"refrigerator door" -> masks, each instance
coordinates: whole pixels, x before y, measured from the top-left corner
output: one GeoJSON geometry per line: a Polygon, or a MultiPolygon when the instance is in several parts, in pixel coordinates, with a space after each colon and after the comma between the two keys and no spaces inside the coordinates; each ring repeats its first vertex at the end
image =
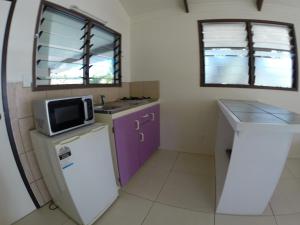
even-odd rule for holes
{"type": "Polygon", "coordinates": [[[79,136],[75,136],[56,145],[57,156],[60,162],[61,169],[68,189],[80,216],[83,224],[91,224],[109,207],[116,198],[118,194],[117,186],[115,181],[107,126],[100,126],[87,133],[79,136]]]}

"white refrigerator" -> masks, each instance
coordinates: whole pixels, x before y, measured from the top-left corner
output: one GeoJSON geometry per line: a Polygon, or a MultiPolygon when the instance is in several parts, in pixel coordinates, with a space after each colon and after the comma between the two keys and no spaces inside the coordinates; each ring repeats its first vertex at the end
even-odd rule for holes
{"type": "Polygon", "coordinates": [[[116,183],[114,174],[108,130],[108,126],[96,123],[92,125],[59,135],[52,137],[46,136],[36,131],[32,131],[31,135],[36,155],[44,178],[50,193],[55,203],[78,224],[89,225],[96,221],[114,201],[118,195],[118,187],[116,183]]]}

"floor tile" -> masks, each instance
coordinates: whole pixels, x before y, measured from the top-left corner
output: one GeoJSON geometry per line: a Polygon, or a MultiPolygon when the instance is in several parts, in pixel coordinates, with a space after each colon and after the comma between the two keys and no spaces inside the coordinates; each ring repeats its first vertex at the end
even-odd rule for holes
{"type": "Polygon", "coordinates": [[[154,167],[147,165],[145,165],[139,170],[124,188],[123,190],[126,192],[145,198],[151,200],[155,200],[157,197],[166,180],[169,173],[169,170],[162,169],[154,167]]]}
{"type": "Polygon", "coordinates": [[[65,223],[61,225],[78,225],[78,224],[71,220],[69,220],[65,223]]]}
{"type": "Polygon", "coordinates": [[[271,200],[271,206],[275,215],[285,214],[300,213],[300,179],[293,178],[291,179],[281,179],[275,191],[271,200]]]}
{"type": "Polygon", "coordinates": [[[119,198],[112,206],[94,225],[140,225],[148,213],[152,205],[152,202],[141,198],[124,193],[122,193],[119,198]]]}
{"type": "Polygon", "coordinates": [[[13,225],[61,225],[65,223],[69,220],[67,216],[66,216],[58,209],[54,210],[50,210],[48,209],[48,205],[47,205],[42,208],[37,210],[36,210],[32,213],[22,219],[13,225]]]}
{"type": "Polygon", "coordinates": [[[269,203],[262,215],[273,215],[272,209],[271,208],[269,203]]]}
{"type": "Polygon", "coordinates": [[[280,179],[293,178],[295,177],[292,173],[290,169],[286,166],[285,166],[284,170],[282,172],[280,179]]]}
{"type": "Polygon", "coordinates": [[[286,215],[276,216],[277,224],[280,225],[299,225],[300,223],[300,214],[295,214],[291,215],[286,215]]]}
{"type": "Polygon", "coordinates": [[[217,214],[215,217],[215,225],[277,225],[274,217],[272,216],[239,216],[223,215],[217,214]]]}
{"type": "Polygon", "coordinates": [[[208,176],[193,174],[177,172],[172,172],[169,177],[159,196],[157,201],[170,205],[182,208],[206,212],[210,212],[214,211],[215,191],[214,178],[208,176]]]}
{"type": "Polygon", "coordinates": [[[187,210],[173,207],[164,205],[163,204],[155,203],[149,214],[146,218],[143,224],[144,225],[214,225],[214,217],[213,213],[204,213],[192,211],[187,210]]]}
{"type": "Polygon", "coordinates": [[[191,173],[200,174],[206,174],[213,175],[215,174],[214,169],[214,159],[212,156],[196,154],[180,153],[177,159],[173,169],[174,171],[191,173]]]}
{"type": "Polygon", "coordinates": [[[166,170],[170,170],[173,166],[179,153],[175,152],[176,151],[164,150],[157,150],[146,163],[145,165],[154,167],[166,170]]]}
{"type": "Polygon", "coordinates": [[[300,178],[300,159],[288,159],[287,164],[287,166],[288,168],[295,177],[300,178]]]}

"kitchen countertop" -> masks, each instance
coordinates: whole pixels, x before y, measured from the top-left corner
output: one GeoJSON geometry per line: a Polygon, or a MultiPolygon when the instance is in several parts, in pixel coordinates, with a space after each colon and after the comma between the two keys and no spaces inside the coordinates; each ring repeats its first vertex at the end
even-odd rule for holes
{"type": "Polygon", "coordinates": [[[254,101],[229,100],[221,99],[220,102],[225,105],[226,108],[231,112],[238,118],[240,122],[259,123],[265,123],[286,124],[300,124],[300,114],[295,113],[279,107],[254,101]]]}
{"type": "Polygon", "coordinates": [[[300,115],[283,108],[263,103],[256,101],[234,100],[228,99],[219,99],[218,102],[218,106],[225,116],[233,129],[236,131],[240,131],[254,128],[266,131],[274,130],[288,132],[293,132],[300,133],[300,115]]]}
{"type": "Polygon", "coordinates": [[[137,111],[142,110],[149,107],[153,106],[160,103],[160,100],[158,99],[152,99],[143,102],[139,104],[129,104],[128,102],[126,107],[126,102],[121,101],[111,102],[106,104],[111,105],[125,104],[124,105],[124,107],[120,107],[120,109],[115,110],[111,112],[106,112],[102,110],[94,110],[96,114],[108,115],[112,117],[112,119],[118,118],[119,117],[124,116],[128,114],[133,113],[137,111]]]}

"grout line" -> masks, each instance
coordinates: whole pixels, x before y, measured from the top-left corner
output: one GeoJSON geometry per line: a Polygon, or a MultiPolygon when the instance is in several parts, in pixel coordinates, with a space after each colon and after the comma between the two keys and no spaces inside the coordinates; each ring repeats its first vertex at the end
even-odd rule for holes
{"type": "Polygon", "coordinates": [[[143,219],[141,223],[141,225],[143,225],[146,219],[150,213],[152,209],[154,206],[155,202],[152,202],[151,206],[148,211],[144,218],[143,219]]]}
{"type": "Polygon", "coordinates": [[[189,211],[198,213],[209,214],[215,214],[214,211],[209,212],[207,211],[198,210],[187,208],[181,207],[166,203],[158,201],[153,202],[156,203],[157,203],[162,205],[171,207],[175,208],[189,211]]]}
{"type": "Polygon", "coordinates": [[[167,175],[165,180],[160,190],[156,196],[155,200],[153,201],[156,202],[158,198],[166,184],[171,174],[172,173],[176,163],[179,157],[179,154],[181,153],[177,153],[176,158],[173,163],[173,164],[170,169],[168,175],[167,175]]]}
{"type": "Polygon", "coordinates": [[[294,173],[289,167],[288,163],[287,161],[285,168],[286,169],[287,169],[292,176],[293,179],[297,178],[296,179],[298,178],[299,179],[299,177],[297,177],[294,173]]]}
{"type": "Polygon", "coordinates": [[[131,195],[145,200],[149,201],[154,202],[155,200],[147,198],[143,196],[141,196],[137,194],[131,193],[124,190],[122,190],[123,192],[129,195],[131,195]]]}
{"type": "Polygon", "coordinates": [[[279,223],[273,209],[271,205],[271,203],[268,204],[270,208],[274,219],[276,224],[279,225],[279,223]]]}
{"type": "Polygon", "coordinates": [[[216,213],[214,211],[214,219],[213,224],[216,225],[216,213]]]}

